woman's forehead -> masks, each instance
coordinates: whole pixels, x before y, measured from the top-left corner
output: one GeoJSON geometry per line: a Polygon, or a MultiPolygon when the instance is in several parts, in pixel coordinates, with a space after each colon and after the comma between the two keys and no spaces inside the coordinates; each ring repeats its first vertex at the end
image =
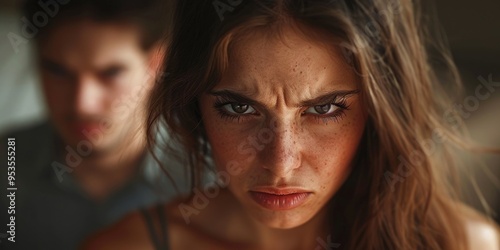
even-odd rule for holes
{"type": "Polygon", "coordinates": [[[272,87],[282,86],[285,88],[298,90],[310,88],[327,91],[338,89],[351,89],[357,86],[357,77],[351,66],[347,64],[339,47],[334,44],[327,46],[322,43],[314,42],[292,28],[284,28],[281,36],[270,36],[261,32],[255,32],[251,38],[235,40],[229,50],[228,67],[225,71],[218,87],[240,88],[243,92],[258,92],[263,86],[272,87]]]}

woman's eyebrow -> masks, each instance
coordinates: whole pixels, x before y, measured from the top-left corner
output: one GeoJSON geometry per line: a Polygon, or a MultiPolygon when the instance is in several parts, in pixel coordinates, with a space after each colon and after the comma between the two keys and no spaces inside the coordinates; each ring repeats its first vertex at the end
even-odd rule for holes
{"type": "MultiPolygon", "coordinates": [[[[360,90],[354,89],[356,90],[340,90],[332,91],[315,98],[308,100],[302,101],[298,106],[298,107],[319,105],[329,103],[340,97],[346,97],[350,95],[358,94],[360,90]]],[[[228,90],[221,90],[219,91],[209,91],[209,94],[227,99],[234,100],[235,102],[244,103],[249,105],[261,107],[265,107],[266,105],[241,94],[228,90]]]]}
{"type": "Polygon", "coordinates": [[[356,89],[354,90],[340,90],[332,91],[315,98],[308,100],[302,101],[300,105],[301,106],[312,106],[330,103],[338,98],[343,98],[352,95],[358,94],[360,91],[356,89]]]}
{"type": "Polygon", "coordinates": [[[218,91],[209,91],[209,95],[210,94],[214,96],[218,96],[223,98],[226,99],[234,100],[236,102],[248,104],[249,105],[264,106],[266,106],[261,103],[241,94],[228,90],[222,90],[218,91]]]}

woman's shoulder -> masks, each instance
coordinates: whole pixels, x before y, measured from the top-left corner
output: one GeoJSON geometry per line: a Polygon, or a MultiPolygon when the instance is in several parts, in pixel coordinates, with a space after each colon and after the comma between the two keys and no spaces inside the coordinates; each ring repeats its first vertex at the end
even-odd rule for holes
{"type": "Polygon", "coordinates": [[[115,249],[131,250],[140,249],[155,249],[151,242],[142,213],[139,211],[134,211],[122,218],[118,223],[97,232],[86,240],[80,248],[86,250],[115,249]]]}
{"type": "MultiPolygon", "coordinates": [[[[161,206],[166,218],[169,245],[170,249],[202,249],[208,246],[212,246],[220,249],[225,248],[229,245],[224,241],[221,233],[211,229],[225,227],[220,223],[224,223],[223,217],[229,214],[220,214],[221,211],[229,211],[221,207],[225,204],[226,195],[221,193],[217,198],[205,200],[203,197],[195,197],[189,200],[179,198],[161,206]]],[[[84,242],[82,249],[94,250],[105,249],[122,249],[126,250],[141,249],[154,249],[152,242],[151,233],[148,228],[146,220],[141,211],[136,211],[127,215],[117,223],[106,229],[99,231],[84,242]]],[[[154,225],[160,233],[160,224],[156,206],[146,209],[152,217],[154,225]]]]}
{"type": "Polygon", "coordinates": [[[167,233],[170,248],[175,249],[181,249],[172,245],[179,245],[179,239],[182,243],[186,233],[178,213],[175,208],[184,200],[179,198],[172,201],[166,204],[160,204],[147,208],[143,210],[139,210],[129,213],[116,223],[105,229],[98,231],[84,242],[81,249],[87,250],[114,249],[134,250],[141,249],[147,250],[149,249],[154,250],[155,246],[153,245],[151,231],[149,223],[151,223],[157,235],[161,230],[161,224],[158,209],[161,209],[166,218],[163,223],[166,223],[167,233]],[[144,212],[150,215],[151,222],[146,218],[144,212]]]}
{"type": "Polygon", "coordinates": [[[481,249],[496,250],[500,250],[500,227],[493,221],[489,219],[477,211],[470,207],[465,205],[461,205],[461,214],[465,224],[466,233],[469,243],[469,249],[481,249]]]}

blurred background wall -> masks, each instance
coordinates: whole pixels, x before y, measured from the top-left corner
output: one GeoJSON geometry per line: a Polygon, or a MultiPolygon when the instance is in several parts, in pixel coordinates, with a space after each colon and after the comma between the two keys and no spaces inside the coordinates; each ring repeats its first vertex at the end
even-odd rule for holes
{"type": "MultiPolygon", "coordinates": [[[[463,78],[466,89],[465,97],[457,104],[465,104],[465,98],[476,95],[475,90],[477,86],[481,85],[480,77],[487,79],[491,76],[493,81],[500,85],[500,0],[481,0],[473,2],[464,0],[436,0],[435,2],[438,18],[446,33],[453,56],[463,78]]],[[[468,155],[463,155],[461,160],[465,162],[467,167],[464,178],[471,177],[466,173],[476,176],[477,186],[495,214],[494,218],[500,223],[500,155],[482,154],[475,157],[468,155]],[[485,167],[479,163],[484,162],[485,167]],[[480,162],[476,161],[479,157],[480,162]]],[[[490,97],[480,101],[477,110],[470,112],[470,116],[465,121],[472,138],[481,145],[500,148],[500,87],[496,87],[495,91],[491,93],[490,97]]],[[[477,208],[484,211],[480,196],[474,191],[473,183],[467,183],[464,188],[464,194],[469,202],[477,208]]]]}
{"type": "MultiPolygon", "coordinates": [[[[500,0],[479,0],[474,2],[463,0],[435,0],[438,18],[447,34],[453,55],[464,80],[467,91],[467,96],[474,95],[475,89],[480,83],[479,76],[487,80],[491,76],[493,81],[500,83],[500,0]]],[[[29,43],[20,45],[17,51],[13,49],[7,36],[11,32],[19,34],[20,17],[18,7],[20,1],[12,0],[0,0],[0,134],[11,129],[32,124],[46,118],[46,109],[43,102],[31,58],[33,54],[29,43]]],[[[471,132],[472,137],[483,145],[500,147],[500,88],[496,88],[489,98],[480,101],[478,108],[465,120],[471,132]]],[[[478,183],[486,199],[497,213],[500,212],[500,185],[498,181],[500,174],[500,156],[482,155],[480,157],[487,165],[486,171],[480,169],[479,165],[471,163],[470,168],[478,177],[478,183]]],[[[475,206],[481,209],[481,203],[478,197],[472,190],[471,186],[466,186],[467,199],[475,206]]],[[[470,156],[464,156],[464,161],[470,161],[470,156]]]]}
{"type": "Polygon", "coordinates": [[[37,81],[36,74],[33,68],[32,51],[30,44],[21,44],[16,51],[13,47],[8,37],[10,32],[20,35],[20,16],[14,0],[0,0],[0,133],[14,127],[26,125],[45,118],[46,112],[37,81]]]}

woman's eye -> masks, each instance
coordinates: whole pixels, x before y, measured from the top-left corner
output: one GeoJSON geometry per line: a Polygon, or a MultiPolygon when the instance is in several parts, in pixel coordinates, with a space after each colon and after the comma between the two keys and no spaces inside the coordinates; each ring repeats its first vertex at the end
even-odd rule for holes
{"type": "Polygon", "coordinates": [[[308,108],[305,112],[307,113],[323,115],[327,115],[332,113],[339,109],[340,108],[333,104],[326,104],[324,105],[318,105],[308,108]]]}
{"type": "Polygon", "coordinates": [[[236,103],[230,103],[223,106],[223,107],[228,113],[241,115],[244,114],[251,114],[255,112],[255,109],[249,105],[248,104],[236,103]]]}

